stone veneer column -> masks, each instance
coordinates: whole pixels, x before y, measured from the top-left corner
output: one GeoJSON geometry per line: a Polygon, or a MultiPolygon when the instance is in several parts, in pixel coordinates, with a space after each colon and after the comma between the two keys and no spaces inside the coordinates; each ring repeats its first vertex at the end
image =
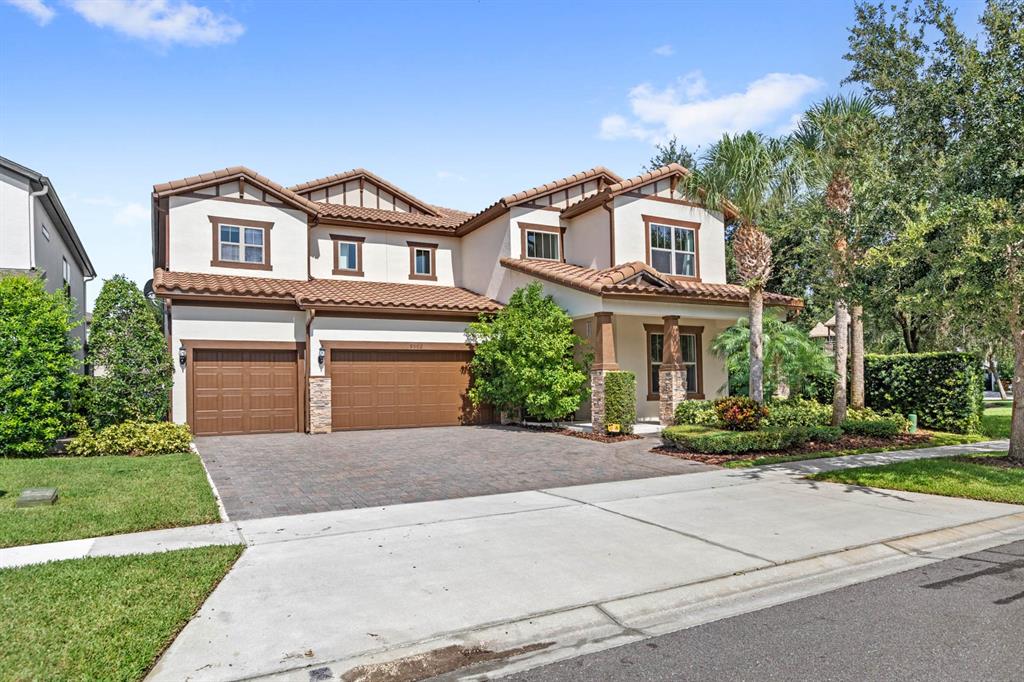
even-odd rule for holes
{"type": "Polygon", "coordinates": [[[609,371],[615,371],[619,369],[616,358],[612,318],[612,312],[597,312],[595,316],[594,352],[595,356],[590,374],[591,378],[591,414],[592,426],[595,433],[604,431],[605,421],[605,374],[609,371]]]}
{"type": "Polygon", "coordinates": [[[672,425],[676,406],[686,399],[686,382],[685,369],[682,362],[681,346],[678,321],[680,317],[673,315],[663,316],[664,328],[663,356],[659,374],[659,420],[662,427],[672,425]]]}
{"type": "Polygon", "coordinates": [[[332,415],[331,378],[327,376],[310,376],[309,381],[309,428],[311,434],[326,433],[332,432],[332,415]]]}

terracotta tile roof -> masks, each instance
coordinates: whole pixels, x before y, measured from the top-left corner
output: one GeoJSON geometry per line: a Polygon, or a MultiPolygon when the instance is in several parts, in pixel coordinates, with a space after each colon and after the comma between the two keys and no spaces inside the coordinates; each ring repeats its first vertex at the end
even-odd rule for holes
{"type": "Polygon", "coordinates": [[[603,166],[598,166],[553,181],[511,194],[503,197],[486,208],[470,216],[457,228],[460,235],[473,230],[505,212],[509,206],[526,201],[537,196],[579,183],[601,178],[614,182],[621,182],[621,177],[603,166]]]}
{"type": "Polygon", "coordinates": [[[166,295],[269,299],[290,302],[302,308],[351,307],[385,309],[428,310],[442,312],[494,312],[502,307],[497,302],[462,288],[417,284],[373,282],[358,280],[295,280],[179,272],[168,272],[162,269],[156,269],[153,282],[156,293],[166,295]]]}
{"type": "MultiPolygon", "coordinates": [[[[549,261],[502,258],[500,262],[504,267],[596,295],[627,294],[678,297],[681,301],[710,304],[718,303],[735,304],[745,304],[748,300],[747,288],[734,284],[715,284],[689,281],[663,275],[641,262],[633,262],[606,269],[585,268],[567,263],[549,261]]],[[[766,305],[793,307],[803,307],[801,299],[766,292],[764,296],[766,305]]]]}
{"type": "Polygon", "coordinates": [[[441,207],[433,207],[437,215],[421,214],[364,207],[316,202],[322,216],[328,218],[346,219],[356,221],[363,221],[373,223],[433,228],[443,231],[453,232],[458,225],[465,221],[469,214],[451,209],[445,209],[441,207]]]}
{"type": "Polygon", "coordinates": [[[319,205],[299,195],[293,191],[244,166],[235,166],[227,168],[154,185],[153,192],[155,196],[162,196],[192,189],[197,189],[235,178],[244,177],[254,184],[261,185],[263,189],[271,190],[282,198],[311,212],[317,213],[319,205]]]}
{"type": "Polygon", "coordinates": [[[422,201],[404,190],[363,168],[356,168],[351,170],[298,184],[288,188],[295,192],[306,192],[341,183],[348,180],[360,177],[366,177],[376,184],[423,210],[430,212],[434,207],[430,204],[422,201]]]}

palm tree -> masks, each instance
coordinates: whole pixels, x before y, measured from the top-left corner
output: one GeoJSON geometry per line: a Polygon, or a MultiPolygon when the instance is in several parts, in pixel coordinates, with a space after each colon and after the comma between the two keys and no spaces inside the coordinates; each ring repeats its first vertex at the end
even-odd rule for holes
{"type": "Polygon", "coordinates": [[[733,251],[738,272],[749,293],[750,357],[749,396],[760,403],[764,401],[763,293],[765,285],[771,274],[772,260],[771,239],[758,227],[764,220],[788,200],[796,186],[788,141],[766,137],[761,133],[749,132],[733,135],[726,134],[707,151],[699,167],[679,184],[679,191],[690,197],[701,197],[706,207],[735,215],[739,224],[733,239],[733,251]]]}
{"type": "MultiPolygon", "coordinates": [[[[787,397],[790,389],[801,391],[811,379],[831,374],[831,362],[823,348],[809,337],[807,332],[772,315],[764,317],[764,352],[767,369],[767,386],[774,391],[774,397],[787,397]]],[[[725,359],[730,379],[747,375],[749,367],[750,326],[748,320],[742,318],[717,336],[710,347],[716,354],[725,359]]]]}
{"type": "MultiPolygon", "coordinates": [[[[833,272],[834,281],[839,291],[835,303],[835,366],[837,378],[833,396],[833,424],[837,425],[845,419],[847,407],[847,369],[851,321],[848,288],[851,278],[851,268],[860,255],[850,249],[852,213],[854,205],[854,176],[867,150],[877,122],[876,107],[866,98],[855,96],[838,96],[828,98],[812,106],[806,113],[793,137],[795,146],[799,153],[805,181],[809,188],[823,192],[823,202],[830,216],[833,272]]],[[[853,356],[851,401],[855,407],[864,407],[864,361],[863,306],[855,302],[852,307],[853,329],[853,356]]]]}

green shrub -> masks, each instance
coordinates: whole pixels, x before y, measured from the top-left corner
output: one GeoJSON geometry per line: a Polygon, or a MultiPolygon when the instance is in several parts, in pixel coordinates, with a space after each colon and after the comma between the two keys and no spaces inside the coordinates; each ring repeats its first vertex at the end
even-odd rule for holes
{"type": "Polygon", "coordinates": [[[807,430],[802,428],[788,429],[765,429],[754,431],[730,431],[692,425],[666,427],[661,433],[664,444],[684,450],[707,454],[737,454],[755,451],[778,451],[807,441],[807,430]]]}
{"type": "Polygon", "coordinates": [[[718,399],[714,403],[714,408],[720,422],[727,430],[744,431],[752,431],[757,429],[768,415],[768,410],[761,404],[747,397],[739,396],[718,399]]]}
{"type": "Polygon", "coordinates": [[[132,420],[160,421],[167,416],[173,372],[173,364],[163,332],[154,315],[153,308],[135,284],[120,274],[105,282],[95,304],[89,338],[89,361],[96,369],[96,374],[89,382],[87,409],[92,426],[100,427],[132,420]]]}
{"type": "Polygon", "coordinates": [[[833,443],[839,440],[843,435],[843,431],[840,427],[836,427],[825,425],[811,425],[807,426],[797,427],[804,430],[805,441],[810,442],[833,443]]]}
{"type": "Polygon", "coordinates": [[[868,407],[860,410],[854,409],[849,410],[846,418],[841,425],[842,430],[847,433],[855,435],[884,438],[891,438],[906,432],[909,425],[908,420],[900,414],[880,414],[868,407]]]}
{"type": "Polygon", "coordinates": [[[677,405],[674,415],[674,424],[679,425],[721,426],[712,401],[704,400],[685,400],[677,405]]]}
{"type": "Polygon", "coordinates": [[[767,405],[768,415],[764,422],[764,426],[777,427],[808,426],[826,426],[830,424],[832,413],[831,407],[810,399],[797,398],[771,400],[767,405]]]}
{"type": "Polygon", "coordinates": [[[571,318],[536,281],[513,292],[507,305],[497,315],[481,315],[479,320],[468,325],[466,332],[467,341],[475,350],[470,363],[473,379],[468,395],[474,406],[490,404],[500,411],[525,413],[547,421],[559,420],[576,411],[586,395],[589,377],[587,368],[593,356],[585,354],[579,362],[575,357],[577,348],[583,341],[573,331],[571,318]]]}
{"type": "Polygon", "coordinates": [[[191,435],[188,426],[166,422],[147,422],[130,421],[106,427],[97,432],[86,431],[69,442],[66,454],[73,456],[126,455],[135,456],[170,454],[190,451],[191,435]]]}
{"type": "Polygon", "coordinates": [[[44,454],[56,439],[64,435],[69,425],[71,400],[77,383],[75,370],[82,363],[74,357],[75,343],[70,334],[76,325],[73,304],[63,292],[47,293],[41,278],[17,275],[0,277],[0,455],[27,456],[44,454]]]}
{"type": "Polygon", "coordinates": [[[916,412],[919,425],[926,428],[955,433],[973,433],[979,431],[983,399],[981,369],[976,357],[966,353],[947,352],[892,355],[867,355],[865,361],[865,396],[867,405],[878,410],[897,412],[904,415],[916,412]]]}
{"type": "Polygon", "coordinates": [[[618,424],[623,434],[632,434],[637,415],[636,400],[636,379],[634,373],[626,371],[610,371],[605,374],[604,380],[605,402],[605,424],[618,424]]]}

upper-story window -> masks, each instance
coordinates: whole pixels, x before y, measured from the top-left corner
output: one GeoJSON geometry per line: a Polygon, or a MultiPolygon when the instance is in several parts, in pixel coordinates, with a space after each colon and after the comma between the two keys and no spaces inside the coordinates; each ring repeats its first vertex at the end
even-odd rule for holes
{"type": "Polygon", "coordinates": [[[270,249],[270,236],[273,222],[244,220],[209,216],[213,229],[213,244],[214,250],[211,266],[271,270],[270,249]]]}
{"type": "Polygon", "coordinates": [[[41,233],[45,240],[48,241],[51,239],[49,230],[46,224],[44,222],[41,226],[41,233]]]}
{"type": "Polygon", "coordinates": [[[71,269],[66,257],[62,257],[62,268],[63,288],[66,294],[69,296],[71,295],[71,269]]]}
{"type": "Polygon", "coordinates": [[[521,234],[521,258],[561,261],[563,248],[563,230],[558,226],[554,226],[524,223],[519,223],[521,234]]]}
{"type": "Polygon", "coordinates": [[[409,241],[408,244],[410,251],[410,279],[427,280],[437,280],[436,267],[436,256],[437,244],[414,242],[409,241]]]}
{"type": "Polygon", "coordinates": [[[648,251],[648,263],[656,270],[668,274],[695,279],[699,279],[698,240],[699,223],[667,219],[643,215],[647,231],[648,251]]]}
{"type": "Polygon", "coordinates": [[[362,257],[362,248],[365,237],[331,234],[334,246],[334,262],[333,275],[363,276],[362,257]]]}

